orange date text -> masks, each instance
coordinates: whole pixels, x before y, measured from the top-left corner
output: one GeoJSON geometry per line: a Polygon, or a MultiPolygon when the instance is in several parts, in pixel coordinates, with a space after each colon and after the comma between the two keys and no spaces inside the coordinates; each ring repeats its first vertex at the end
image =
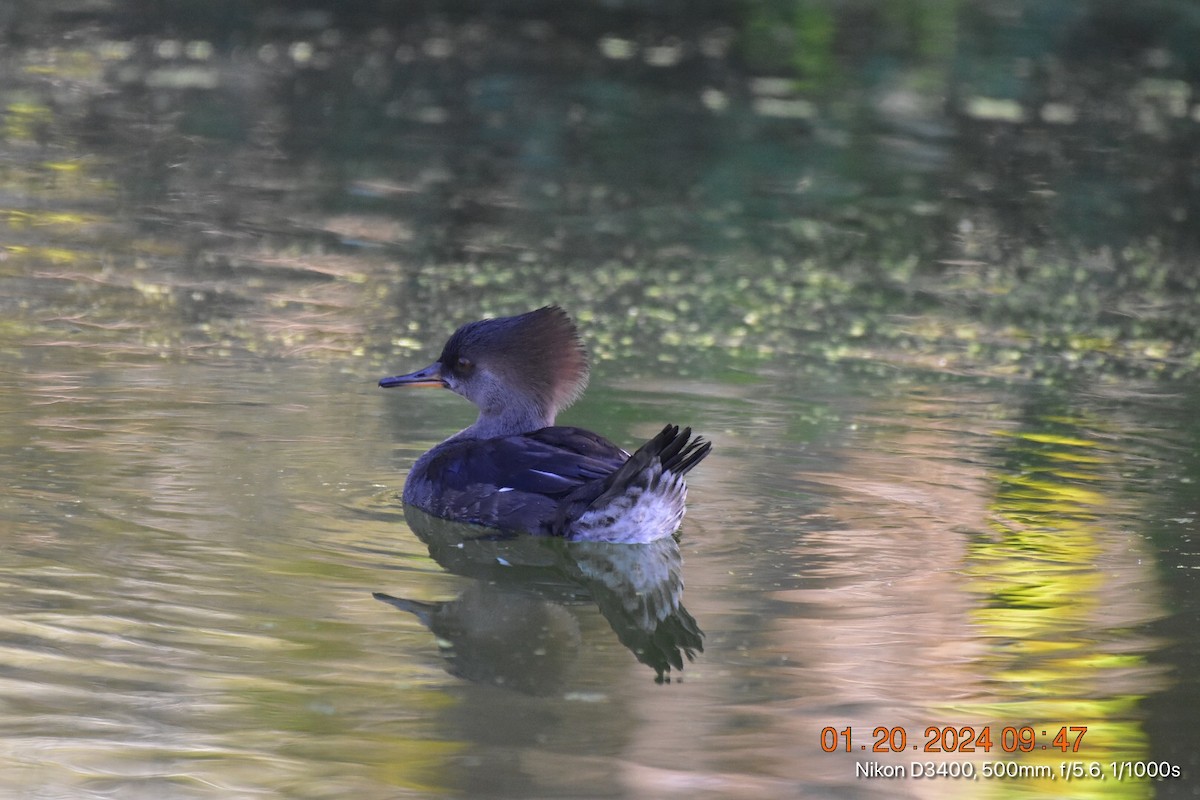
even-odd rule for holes
{"type": "MultiPolygon", "coordinates": [[[[968,726],[932,725],[925,728],[921,737],[911,736],[905,726],[875,726],[867,743],[859,742],[857,750],[878,753],[898,753],[910,751],[929,753],[989,753],[995,750],[1009,753],[1056,749],[1062,752],[1079,752],[1088,726],[1035,727],[1030,725],[1016,726],[968,726]]],[[[828,725],[820,733],[820,744],[823,752],[853,752],[855,748],[851,726],[840,729],[828,725]]]]}

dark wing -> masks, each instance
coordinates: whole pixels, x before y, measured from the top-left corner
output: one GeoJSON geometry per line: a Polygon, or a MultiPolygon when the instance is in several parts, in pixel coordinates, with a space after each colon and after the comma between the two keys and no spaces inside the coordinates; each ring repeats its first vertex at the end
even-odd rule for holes
{"type": "MultiPolygon", "coordinates": [[[[437,505],[464,510],[479,525],[541,532],[554,521],[560,501],[583,485],[605,478],[618,469],[628,458],[628,454],[604,438],[578,428],[556,426],[521,435],[481,440],[463,440],[446,447],[431,460],[426,469],[427,478],[442,489],[437,505]]],[[[438,515],[442,510],[435,507],[426,510],[438,515]]]]}
{"type": "Polygon", "coordinates": [[[608,476],[627,460],[628,454],[601,437],[581,429],[555,426],[520,435],[482,440],[464,440],[438,454],[428,465],[428,477],[438,485],[461,491],[473,486],[490,485],[517,491],[551,495],[565,495],[587,482],[608,476]]]}

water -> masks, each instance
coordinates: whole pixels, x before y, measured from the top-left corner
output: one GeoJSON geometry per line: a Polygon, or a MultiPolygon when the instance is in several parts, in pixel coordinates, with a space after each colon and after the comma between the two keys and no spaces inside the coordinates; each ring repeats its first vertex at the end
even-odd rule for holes
{"type": "MultiPolygon", "coordinates": [[[[1179,298],[1143,308],[1137,331],[1088,306],[1114,278],[1100,255],[1060,305],[1020,306],[1061,271],[1039,260],[999,306],[981,301],[1012,277],[969,265],[979,242],[930,223],[923,175],[971,149],[914,135],[899,144],[924,151],[903,190],[847,188],[859,205],[823,218],[778,182],[744,196],[713,151],[826,179],[820,154],[834,132],[783,131],[761,101],[782,91],[760,83],[745,116],[706,126],[670,105],[664,137],[683,145],[657,172],[607,173],[627,146],[657,142],[655,102],[701,93],[621,73],[620,41],[596,49],[607,82],[494,68],[467,93],[492,126],[455,125],[455,70],[477,67],[442,54],[474,36],[470,25],[400,31],[311,38],[334,62],[324,73],[279,57],[304,36],[204,56],[197,45],[134,44],[103,19],[53,21],[46,38],[6,50],[5,238],[0,270],[0,608],[0,795],[31,798],[426,797],[1188,797],[1197,784],[1197,529],[1200,435],[1188,329],[1165,326],[1179,298]],[[397,497],[412,459],[471,418],[466,402],[447,393],[379,391],[377,378],[425,365],[458,322],[559,301],[575,314],[596,362],[588,394],[562,417],[632,447],[674,421],[712,438],[715,451],[691,476],[689,510],[678,540],[644,548],[479,538],[405,511],[397,497]],[[542,123],[524,140],[510,114],[529,102],[530,85],[545,92],[542,123]],[[384,48],[416,75],[404,85],[374,58],[384,48]],[[574,121],[584,157],[563,151],[562,120],[574,121]],[[340,69],[360,79],[343,98],[325,93],[340,69]],[[968,777],[913,778],[915,764],[931,763],[968,777]],[[631,103],[646,116],[576,119],[631,103]],[[357,107],[385,109],[356,126],[341,123],[357,107]]],[[[1146,280],[1177,280],[1167,253],[1146,280]]],[[[886,151],[846,144],[859,159],[895,158],[886,151]]],[[[547,35],[525,27],[504,49],[547,35]]]]}
{"type": "MultiPolygon", "coordinates": [[[[223,364],[73,366],[6,376],[4,621],[4,791],[25,796],[284,796],[509,795],[701,793],[714,796],[889,795],[892,783],[854,780],[851,755],[823,753],[817,737],[829,725],[873,744],[875,726],[902,727],[923,746],[927,726],[1039,727],[1088,726],[1080,761],[1171,760],[1190,771],[1190,756],[1150,737],[1155,699],[1195,691],[1176,654],[1195,646],[1177,598],[1187,557],[1170,548],[1190,536],[1191,449],[1172,441],[1189,422],[1172,394],[1086,396],[1065,408],[1034,391],[917,376],[869,377],[837,374],[797,397],[787,377],[768,373],[714,395],[699,381],[660,395],[600,384],[568,420],[582,423],[614,399],[644,408],[646,420],[608,432],[631,443],[652,430],[664,405],[712,436],[718,449],[695,477],[681,541],[685,606],[704,635],[702,649],[664,684],[620,640],[594,598],[553,564],[582,555],[498,544],[472,567],[439,558],[410,530],[395,496],[412,455],[465,416],[458,403],[378,392],[367,374],[235,358],[223,364]],[[439,635],[371,597],[376,592],[460,605],[439,635]]],[[[1039,751],[1017,763],[1058,765],[1066,755],[1039,751]]],[[[1123,791],[1150,797],[1154,786],[1130,782],[1123,791]]],[[[909,753],[875,760],[908,765],[909,753]]],[[[1016,780],[1035,794],[1048,784],[1016,780]]]]}

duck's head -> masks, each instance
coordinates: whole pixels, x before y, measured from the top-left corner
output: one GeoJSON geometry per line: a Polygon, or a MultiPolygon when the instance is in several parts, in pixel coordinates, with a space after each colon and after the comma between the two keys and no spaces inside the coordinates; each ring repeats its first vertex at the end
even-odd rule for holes
{"type": "Polygon", "coordinates": [[[589,372],[587,355],[574,324],[566,312],[556,306],[548,306],[518,316],[490,319],[464,324],[449,338],[436,362],[421,370],[380,380],[380,387],[428,386],[448,388],[472,401],[480,410],[479,426],[487,422],[489,435],[523,432],[553,424],[556,415],[579,397],[587,383],[589,372]]]}

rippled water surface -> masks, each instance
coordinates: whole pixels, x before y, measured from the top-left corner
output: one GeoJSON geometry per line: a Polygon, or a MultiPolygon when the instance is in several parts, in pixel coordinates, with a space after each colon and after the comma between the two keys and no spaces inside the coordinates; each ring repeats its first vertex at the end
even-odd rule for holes
{"type": "MultiPolygon", "coordinates": [[[[1163,197],[1150,253],[1062,235],[1080,191],[1061,175],[1028,168],[1036,193],[998,181],[979,142],[1003,148],[1012,121],[978,101],[964,129],[908,105],[914,88],[862,95],[868,112],[908,110],[860,131],[843,105],[824,106],[724,55],[735,32],[717,20],[651,47],[632,33],[555,33],[554,25],[432,18],[375,27],[323,18],[324,34],[285,14],[242,38],[130,34],[119,17],[47,14],[5,40],[0,279],[0,795],[31,798],[760,797],[1191,797],[1198,783],[1200,424],[1189,273],[1167,248],[1191,197],[1163,197]],[[472,419],[468,403],[446,392],[381,392],[377,378],[426,365],[457,323],[556,302],[575,314],[595,364],[588,394],[560,418],[632,448],[674,421],[713,440],[713,454],[691,475],[689,511],[677,540],[632,548],[491,537],[406,512],[396,496],[415,457],[472,419]],[[1021,228],[1053,190],[1062,216],[1021,228]],[[978,206],[957,204],[984,184],[999,194],[978,206]],[[673,47],[709,60],[676,63],[673,47]]],[[[1045,130],[1013,148],[1039,154],[1045,130]]]]}
{"type": "MultiPolygon", "coordinates": [[[[630,557],[497,542],[420,540],[394,497],[413,454],[467,417],[455,398],[383,395],[365,372],[247,359],[178,364],[88,364],[66,348],[4,378],[6,560],[2,581],[4,790],[34,796],[244,796],[258,792],[301,797],[455,794],[651,794],[893,796],[890,782],[855,780],[852,763],[866,755],[822,752],[820,730],[852,728],[856,742],[873,743],[875,726],[902,727],[919,744],[928,726],[984,726],[1086,727],[1082,761],[1171,760],[1190,770],[1193,756],[1159,737],[1194,687],[1181,659],[1194,647],[1194,629],[1185,628],[1187,543],[1195,526],[1194,449],[1179,440],[1194,424],[1180,395],[1089,393],[1072,403],[1034,390],[897,374],[878,379],[824,369],[804,381],[769,369],[726,385],[687,380],[654,394],[602,378],[569,421],[610,420],[606,432],[627,443],[648,435],[663,417],[688,420],[717,444],[692,483],[692,503],[680,539],[685,608],[703,634],[702,649],[663,685],[618,637],[606,596],[562,566],[630,557]],[[423,619],[378,602],[372,592],[440,604],[423,619]],[[628,405],[630,421],[613,423],[608,409],[628,405]]],[[[1037,780],[1019,779],[979,790],[1044,792],[1037,780]]],[[[1057,767],[1067,756],[1038,750],[1016,763],[1057,767]]],[[[1154,787],[1130,782],[1121,791],[1146,797],[1154,787]]],[[[908,765],[908,753],[876,759],[908,765]]]]}

